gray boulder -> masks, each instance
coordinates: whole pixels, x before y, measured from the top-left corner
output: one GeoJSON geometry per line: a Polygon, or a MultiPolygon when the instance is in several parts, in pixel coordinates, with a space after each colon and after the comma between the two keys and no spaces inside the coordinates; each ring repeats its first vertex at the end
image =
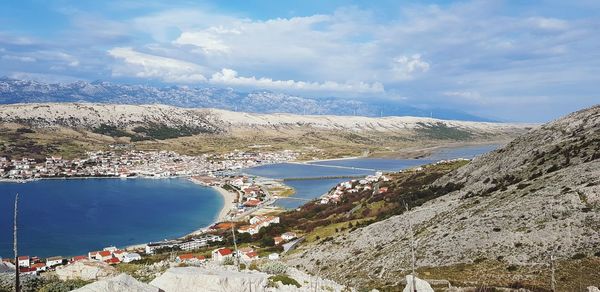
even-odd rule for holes
{"type": "Polygon", "coordinates": [[[80,288],[72,291],[83,292],[107,292],[118,291],[141,292],[160,292],[161,290],[157,288],[144,283],[138,281],[134,278],[124,273],[117,276],[92,283],[80,288]]]}
{"type": "Polygon", "coordinates": [[[166,292],[190,292],[194,291],[217,292],[226,292],[230,291],[247,292],[256,292],[267,291],[268,281],[268,274],[257,272],[218,271],[199,267],[176,267],[168,270],[160,276],[153,280],[150,285],[157,287],[166,292]]]}
{"type": "Polygon", "coordinates": [[[413,277],[412,275],[407,275],[405,279],[406,281],[406,286],[403,290],[403,292],[414,292],[415,290],[418,292],[434,292],[434,291],[429,284],[429,283],[416,277],[414,277],[415,282],[414,287],[417,289],[413,289],[413,277]]]}

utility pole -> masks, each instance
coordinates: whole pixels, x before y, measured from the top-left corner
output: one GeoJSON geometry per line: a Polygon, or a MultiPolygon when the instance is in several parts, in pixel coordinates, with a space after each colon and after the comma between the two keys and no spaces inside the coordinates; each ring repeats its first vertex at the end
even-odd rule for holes
{"type": "MultiPolygon", "coordinates": [[[[417,292],[415,274],[415,264],[416,260],[415,253],[415,242],[412,225],[410,218],[408,218],[410,236],[411,246],[412,267],[412,289],[410,289],[414,292],[417,292]]],[[[405,206],[407,213],[409,210],[408,205],[405,202],[405,206]]]]}
{"type": "Polygon", "coordinates": [[[238,272],[240,271],[239,253],[238,252],[236,240],[234,228],[234,224],[232,219],[231,221],[231,229],[233,237],[234,248],[235,252],[234,256],[236,260],[236,264],[238,272]]]}
{"type": "Polygon", "coordinates": [[[551,291],[554,292],[556,291],[555,284],[556,286],[555,273],[555,269],[554,254],[551,254],[550,258],[551,272],[551,291]]]}
{"type": "Polygon", "coordinates": [[[13,236],[14,242],[13,244],[15,263],[15,290],[16,292],[20,292],[20,284],[19,273],[20,273],[18,257],[17,232],[17,224],[18,202],[18,192],[15,197],[14,214],[14,232],[13,236]]]}

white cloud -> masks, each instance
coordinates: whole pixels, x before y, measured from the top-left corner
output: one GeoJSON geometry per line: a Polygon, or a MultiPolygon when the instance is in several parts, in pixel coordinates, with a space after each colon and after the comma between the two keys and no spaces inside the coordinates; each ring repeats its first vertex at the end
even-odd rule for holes
{"type": "Polygon", "coordinates": [[[122,60],[125,64],[113,66],[113,75],[122,76],[133,76],[141,78],[156,78],[167,82],[182,83],[189,83],[207,81],[202,72],[202,68],[196,64],[171,58],[152,55],[139,52],[127,47],[118,47],[107,51],[113,57],[122,60]]]}
{"type": "Polygon", "coordinates": [[[429,63],[422,60],[420,54],[416,54],[411,56],[401,56],[394,59],[392,63],[392,70],[394,73],[394,78],[399,80],[403,80],[412,79],[416,74],[423,73],[428,71],[430,67],[429,63]]]}
{"type": "Polygon", "coordinates": [[[555,31],[559,31],[563,30],[568,29],[569,26],[567,21],[555,18],[536,17],[528,18],[528,22],[534,26],[534,27],[545,30],[555,31]]]}
{"type": "Polygon", "coordinates": [[[209,32],[203,31],[199,32],[183,32],[174,42],[174,44],[185,45],[192,45],[201,48],[203,52],[207,54],[220,53],[228,53],[231,49],[226,45],[215,35],[209,32]]]}
{"type": "Polygon", "coordinates": [[[479,92],[475,91],[447,91],[442,93],[444,94],[443,95],[451,97],[456,97],[469,101],[479,101],[481,100],[481,96],[479,92]]]}
{"type": "Polygon", "coordinates": [[[7,60],[25,62],[36,62],[36,59],[32,57],[24,56],[7,55],[3,55],[2,58],[3,60],[7,60]]]}
{"type": "Polygon", "coordinates": [[[209,81],[214,84],[233,86],[286,90],[305,91],[328,92],[372,93],[380,93],[384,91],[384,86],[380,83],[373,83],[371,84],[362,82],[354,83],[339,83],[330,81],[322,82],[309,82],[289,80],[274,80],[270,78],[242,77],[234,70],[224,68],[219,72],[213,74],[209,81]]]}

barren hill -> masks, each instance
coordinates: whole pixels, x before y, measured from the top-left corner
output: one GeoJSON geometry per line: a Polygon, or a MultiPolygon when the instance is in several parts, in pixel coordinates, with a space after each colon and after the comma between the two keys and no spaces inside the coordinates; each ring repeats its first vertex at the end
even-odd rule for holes
{"type": "MultiPolygon", "coordinates": [[[[518,138],[503,148],[477,158],[470,163],[437,179],[424,188],[451,191],[423,203],[411,204],[414,208],[401,214],[305,247],[287,260],[293,263],[341,281],[359,286],[380,287],[397,283],[398,276],[409,273],[411,258],[409,222],[412,223],[416,242],[416,261],[418,269],[427,275],[458,281],[469,281],[473,286],[482,283],[508,284],[523,281],[535,286],[549,288],[550,256],[556,257],[561,291],[572,291],[576,282],[599,285],[600,275],[600,158],[600,105],[572,114],[543,126],[518,138]]],[[[409,193],[408,189],[397,189],[397,194],[409,193]]],[[[418,202],[422,193],[414,193],[418,202]]]]}
{"type": "Polygon", "coordinates": [[[358,155],[364,152],[394,152],[409,147],[431,146],[453,143],[504,141],[525,132],[535,125],[498,123],[454,121],[412,117],[390,117],[376,118],[352,116],[302,115],[288,114],[257,114],[214,109],[194,109],[160,105],[139,105],[76,103],[29,103],[0,106],[0,141],[5,141],[3,145],[4,155],[17,156],[26,153],[43,155],[57,153],[68,156],[76,155],[78,151],[118,143],[130,144],[140,149],[165,149],[190,154],[248,149],[258,144],[265,150],[291,149],[306,152],[305,158],[323,158],[358,155]]]}

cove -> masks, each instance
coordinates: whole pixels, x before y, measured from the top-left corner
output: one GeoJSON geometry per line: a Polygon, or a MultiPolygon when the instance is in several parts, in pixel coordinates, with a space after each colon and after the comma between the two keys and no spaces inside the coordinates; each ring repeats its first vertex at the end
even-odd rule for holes
{"type": "Polygon", "coordinates": [[[182,236],[195,230],[213,223],[223,205],[223,198],[213,189],[195,184],[185,179],[112,179],[52,179],[23,183],[0,183],[0,257],[12,257],[12,219],[15,193],[19,192],[19,254],[45,257],[59,255],[64,256],[83,255],[90,251],[113,245],[120,247],[182,236]]]}

